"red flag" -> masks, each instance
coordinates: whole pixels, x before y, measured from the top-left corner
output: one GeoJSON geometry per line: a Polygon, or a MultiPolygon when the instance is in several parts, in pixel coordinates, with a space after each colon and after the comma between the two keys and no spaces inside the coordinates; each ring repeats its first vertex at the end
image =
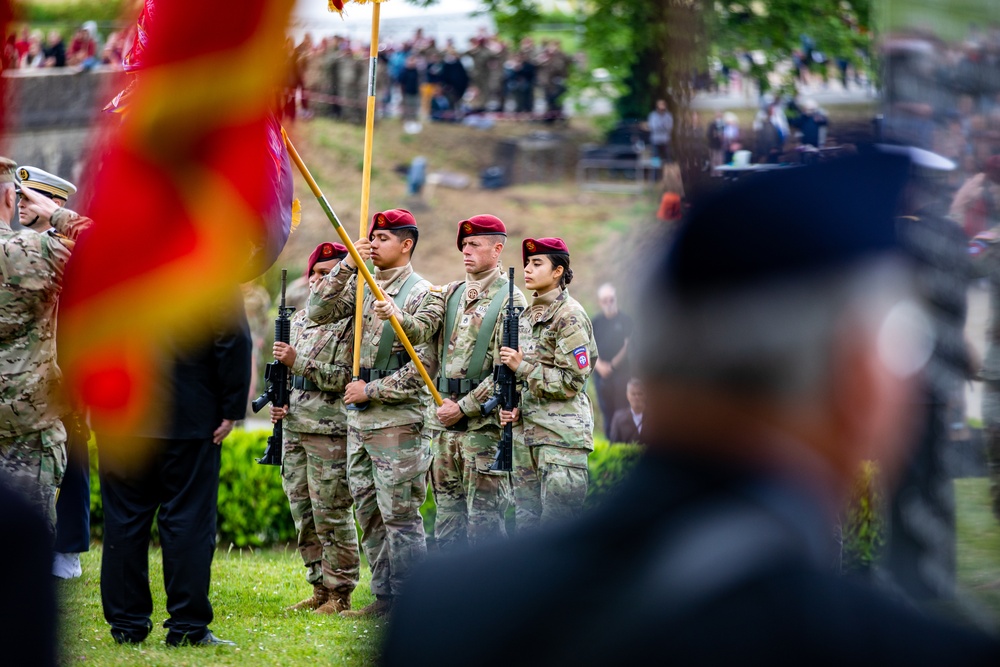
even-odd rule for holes
{"type": "Polygon", "coordinates": [[[292,209],[291,170],[271,108],[285,75],[284,34],[294,0],[244,0],[235,10],[232,4],[187,0],[145,0],[135,42],[124,62],[134,78],[125,95],[115,99],[116,110],[124,110],[121,124],[93,157],[97,172],[87,213],[96,222],[90,234],[78,243],[67,269],[59,313],[63,344],[59,354],[70,391],[90,408],[99,428],[127,431],[139,420],[150,419],[148,388],[162,341],[195,340],[206,332],[199,324],[208,320],[241,282],[268,268],[288,237],[292,209]]]}

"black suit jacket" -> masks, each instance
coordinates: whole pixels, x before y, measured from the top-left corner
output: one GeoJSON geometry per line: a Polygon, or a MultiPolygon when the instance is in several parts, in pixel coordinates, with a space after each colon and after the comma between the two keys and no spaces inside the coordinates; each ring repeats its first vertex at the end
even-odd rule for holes
{"type": "Polygon", "coordinates": [[[234,294],[233,301],[211,321],[205,323],[204,342],[193,347],[172,344],[166,355],[170,360],[154,391],[161,413],[166,417],[158,424],[152,421],[137,435],[156,438],[177,439],[199,439],[211,436],[223,419],[235,420],[244,419],[250,390],[250,368],[252,345],[249,326],[241,298],[234,294]]]}
{"type": "Polygon", "coordinates": [[[646,457],[618,493],[597,509],[568,524],[427,563],[413,572],[393,609],[383,653],[384,665],[618,665],[668,662],[681,665],[888,664],[915,665],[1000,665],[1000,644],[990,637],[928,618],[870,588],[832,574],[824,569],[831,561],[831,522],[808,496],[769,480],[683,461],[646,457]]]}
{"type": "Polygon", "coordinates": [[[610,439],[612,443],[636,443],[640,442],[640,433],[636,426],[632,415],[631,408],[623,408],[616,411],[612,419],[610,430],[610,439]]]}

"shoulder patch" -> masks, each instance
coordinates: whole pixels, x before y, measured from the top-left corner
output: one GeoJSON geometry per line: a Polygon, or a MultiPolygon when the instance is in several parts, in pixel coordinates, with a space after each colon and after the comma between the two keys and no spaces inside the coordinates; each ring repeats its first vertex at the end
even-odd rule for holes
{"type": "Polygon", "coordinates": [[[581,346],[574,349],[572,353],[579,368],[582,369],[589,367],[589,357],[587,349],[585,346],[581,346]]]}

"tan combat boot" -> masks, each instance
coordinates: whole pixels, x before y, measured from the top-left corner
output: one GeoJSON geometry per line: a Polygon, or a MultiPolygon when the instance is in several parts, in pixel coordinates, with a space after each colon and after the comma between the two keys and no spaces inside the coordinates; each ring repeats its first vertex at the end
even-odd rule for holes
{"type": "Polygon", "coordinates": [[[354,610],[347,610],[340,613],[341,617],[385,617],[390,613],[392,605],[392,596],[377,596],[374,602],[360,609],[354,610]]]}
{"type": "Polygon", "coordinates": [[[343,611],[347,611],[351,609],[350,597],[350,593],[343,592],[335,590],[331,592],[327,601],[313,612],[317,614],[338,614],[343,611]]]}
{"type": "Polygon", "coordinates": [[[315,610],[325,604],[330,597],[331,592],[322,584],[314,584],[314,591],[312,596],[293,605],[285,609],[290,611],[315,610]]]}

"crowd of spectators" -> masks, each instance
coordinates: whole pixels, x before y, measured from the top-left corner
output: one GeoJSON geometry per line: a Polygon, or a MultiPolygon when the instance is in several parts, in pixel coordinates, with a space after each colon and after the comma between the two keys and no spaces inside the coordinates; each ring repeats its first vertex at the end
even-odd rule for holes
{"type": "Polygon", "coordinates": [[[57,29],[43,30],[25,25],[8,34],[5,39],[1,69],[8,70],[39,68],[74,68],[80,71],[90,70],[98,66],[120,69],[124,52],[130,36],[125,31],[113,30],[103,39],[99,33],[96,21],[87,21],[76,29],[67,45],[63,32],[57,29]]]}
{"type": "MultiPolygon", "coordinates": [[[[564,52],[557,39],[538,44],[530,36],[515,46],[484,32],[471,39],[464,49],[449,38],[442,44],[419,28],[410,39],[398,44],[381,44],[376,77],[379,111],[384,115],[399,115],[409,121],[423,119],[458,121],[469,115],[485,112],[531,114],[552,120],[562,117],[567,83],[575,58],[564,52]]],[[[284,108],[286,116],[319,114],[360,122],[364,117],[370,46],[339,36],[325,37],[317,42],[307,33],[299,44],[289,40],[290,65],[284,108]]]]}

